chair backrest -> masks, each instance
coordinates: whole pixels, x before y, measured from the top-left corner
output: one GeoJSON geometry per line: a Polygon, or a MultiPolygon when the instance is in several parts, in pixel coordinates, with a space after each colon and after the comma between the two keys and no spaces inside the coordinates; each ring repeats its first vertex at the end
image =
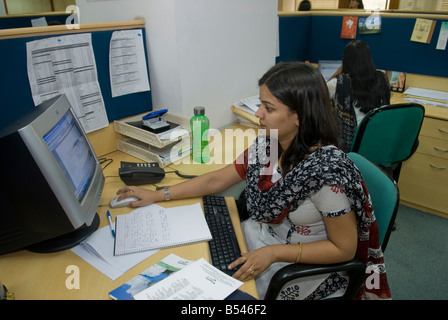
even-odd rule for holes
{"type": "Polygon", "coordinates": [[[352,152],[348,153],[348,155],[352,160],[360,171],[369,193],[372,201],[379,231],[380,243],[383,251],[385,251],[397,212],[399,203],[399,192],[396,182],[382,169],[371,161],[359,154],[352,152]]]}
{"type": "Polygon", "coordinates": [[[374,109],[367,113],[358,127],[352,146],[351,151],[363,155],[375,163],[381,166],[393,166],[409,158],[415,150],[418,144],[418,138],[425,112],[424,106],[414,103],[404,103],[385,106],[374,109]]]}

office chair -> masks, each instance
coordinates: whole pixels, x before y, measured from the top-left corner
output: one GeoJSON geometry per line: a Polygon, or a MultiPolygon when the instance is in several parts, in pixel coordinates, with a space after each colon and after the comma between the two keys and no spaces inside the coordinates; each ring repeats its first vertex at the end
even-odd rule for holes
{"type": "MultiPolygon", "coordinates": [[[[385,251],[396,215],[398,210],[399,200],[399,193],[397,183],[384,170],[360,154],[354,153],[348,153],[348,155],[359,169],[369,192],[373,205],[379,231],[379,238],[383,252],[385,251]]],[[[326,265],[315,265],[295,263],[287,265],[275,273],[271,280],[265,295],[266,300],[276,299],[283,287],[289,282],[295,279],[321,274],[330,273],[340,271],[347,271],[350,276],[350,280],[344,296],[338,299],[351,299],[355,298],[366,279],[366,265],[357,257],[348,262],[326,265]]]]}
{"type": "Polygon", "coordinates": [[[401,169],[402,162],[408,159],[416,150],[418,146],[418,138],[425,112],[424,106],[414,103],[404,103],[385,106],[374,109],[367,113],[358,127],[352,146],[351,151],[363,155],[386,170],[397,182],[401,169]]]}

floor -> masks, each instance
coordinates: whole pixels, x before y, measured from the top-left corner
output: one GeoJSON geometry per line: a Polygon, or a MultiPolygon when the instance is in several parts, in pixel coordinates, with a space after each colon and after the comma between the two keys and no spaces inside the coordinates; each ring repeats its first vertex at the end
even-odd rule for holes
{"type": "Polygon", "coordinates": [[[396,220],[396,230],[392,232],[388,245],[384,254],[389,284],[393,300],[448,300],[448,274],[447,270],[448,258],[448,219],[443,218],[400,205],[396,220]]]}

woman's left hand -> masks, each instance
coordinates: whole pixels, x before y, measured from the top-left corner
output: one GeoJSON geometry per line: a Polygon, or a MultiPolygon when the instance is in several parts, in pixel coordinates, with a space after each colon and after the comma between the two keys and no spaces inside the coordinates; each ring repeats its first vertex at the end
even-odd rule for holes
{"type": "Polygon", "coordinates": [[[232,276],[237,279],[244,282],[245,281],[250,280],[260,274],[270,266],[274,262],[274,258],[270,246],[266,246],[247,253],[242,253],[242,257],[239,258],[230,264],[229,267],[230,270],[234,268],[239,265],[241,265],[240,269],[235,272],[232,276]]]}

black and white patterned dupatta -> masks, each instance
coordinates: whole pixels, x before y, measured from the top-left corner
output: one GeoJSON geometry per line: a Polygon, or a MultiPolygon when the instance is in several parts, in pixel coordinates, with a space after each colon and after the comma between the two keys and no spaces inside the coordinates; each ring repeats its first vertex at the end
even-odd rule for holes
{"type": "Polygon", "coordinates": [[[348,156],[341,150],[333,146],[320,147],[274,184],[271,181],[272,162],[269,158],[270,150],[270,137],[259,136],[253,145],[249,148],[247,161],[246,189],[247,206],[249,213],[254,220],[267,223],[278,223],[291,211],[295,211],[300,203],[308,197],[319,190],[325,185],[337,185],[343,189],[357,215],[361,227],[368,226],[375,220],[371,203],[359,171],[348,156]]]}

